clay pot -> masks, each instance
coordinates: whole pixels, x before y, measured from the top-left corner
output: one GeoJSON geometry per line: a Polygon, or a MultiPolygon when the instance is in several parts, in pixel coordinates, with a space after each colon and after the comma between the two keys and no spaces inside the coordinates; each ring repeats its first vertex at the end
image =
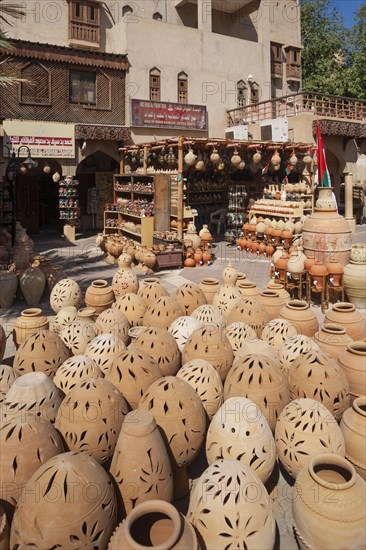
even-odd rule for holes
{"type": "Polygon", "coordinates": [[[275,432],[275,438],[277,453],[282,465],[292,477],[296,478],[302,469],[308,464],[311,457],[318,453],[333,453],[345,457],[345,445],[342,433],[334,417],[324,405],[312,399],[306,398],[293,400],[284,408],[277,421],[275,432]]]}
{"type": "Polygon", "coordinates": [[[83,308],[78,311],[78,318],[75,320],[63,326],[60,331],[60,336],[61,338],[73,355],[82,354],[84,353],[88,344],[96,335],[96,326],[93,319],[94,319],[95,310],[92,308],[83,308]]]}
{"type": "Polygon", "coordinates": [[[284,319],[276,318],[273,319],[264,326],[261,336],[261,340],[265,341],[271,346],[277,349],[280,349],[283,343],[292,336],[296,336],[297,334],[296,328],[288,321],[284,319]]]}
{"type": "Polygon", "coordinates": [[[37,305],[39,302],[43,293],[46,283],[46,277],[44,273],[39,268],[35,267],[31,267],[26,269],[20,278],[20,287],[28,305],[32,307],[37,305]]]}
{"type": "Polygon", "coordinates": [[[136,550],[144,548],[160,549],[171,549],[182,550],[186,549],[195,550],[199,549],[196,535],[193,527],[174,506],[163,500],[150,500],[148,501],[139,503],[128,515],[126,519],[117,527],[108,545],[108,550],[136,550]]]}
{"type": "Polygon", "coordinates": [[[318,328],[318,323],[317,318],[313,310],[308,304],[307,302],[299,300],[289,300],[286,304],[280,311],[278,316],[287,320],[295,327],[298,333],[311,337],[313,337],[318,328]]]}
{"type": "Polygon", "coordinates": [[[277,351],[271,346],[266,342],[262,340],[257,338],[256,340],[247,340],[243,341],[239,349],[236,353],[236,357],[234,363],[235,364],[236,359],[249,354],[255,356],[258,354],[263,355],[267,357],[275,362],[279,364],[278,361],[277,351]]]}
{"type": "Polygon", "coordinates": [[[349,301],[356,307],[362,309],[366,309],[366,261],[363,263],[358,263],[351,260],[344,268],[343,284],[349,301]]]}
{"type": "Polygon", "coordinates": [[[131,268],[132,257],[128,254],[122,254],[119,258],[119,268],[114,275],[112,281],[112,287],[115,297],[117,298],[123,295],[131,292],[135,294],[138,290],[139,286],[138,278],[131,268]]]}
{"type": "Polygon", "coordinates": [[[41,331],[42,330],[47,330],[49,326],[48,318],[42,315],[42,310],[38,308],[30,308],[22,311],[20,317],[17,317],[14,323],[13,330],[13,340],[16,347],[17,348],[23,343],[27,341],[32,335],[41,331]]]}
{"type": "Polygon", "coordinates": [[[299,334],[290,337],[282,343],[279,349],[278,356],[281,366],[286,373],[289,369],[292,363],[296,358],[305,353],[313,350],[316,351],[320,351],[318,345],[310,338],[301,334],[299,334]]]}
{"type": "Polygon", "coordinates": [[[152,383],[161,378],[163,375],[157,363],[153,357],[144,352],[136,350],[127,350],[118,354],[114,359],[109,370],[106,374],[106,378],[120,391],[126,400],[129,406],[132,410],[137,409],[139,401],[146,390],[150,387],[152,383]]]}
{"type": "Polygon", "coordinates": [[[103,334],[96,336],[87,346],[85,350],[85,356],[93,360],[102,372],[106,375],[109,373],[112,364],[117,356],[126,350],[126,346],[122,340],[110,333],[103,333],[103,334]]]}
{"type": "MultiPolygon", "coordinates": [[[[329,275],[329,280],[334,286],[335,287],[339,287],[342,277],[344,270],[343,266],[340,264],[336,257],[331,257],[329,262],[326,265],[326,269],[329,275]]],[[[366,271],[365,274],[366,276],[366,271]]]]}
{"type": "Polygon", "coordinates": [[[147,306],[143,300],[139,295],[132,293],[128,293],[119,297],[112,307],[116,308],[120,311],[125,315],[129,322],[130,326],[138,326],[142,325],[143,317],[146,311],[147,306]]]}
{"type": "Polygon", "coordinates": [[[224,318],[225,322],[227,322],[229,318],[231,312],[235,305],[241,300],[242,296],[240,291],[238,287],[234,284],[229,284],[231,285],[223,284],[219,289],[213,298],[212,305],[216,307],[220,311],[224,318]]]}
{"type": "Polygon", "coordinates": [[[260,295],[261,291],[256,285],[254,282],[248,280],[244,280],[237,285],[243,298],[250,298],[254,299],[260,295]]]}
{"type": "Polygon", "coordinates": [[[0,367],[0,405],[2,404],[8,391],[15,380],[18,376],[14,369],[8,365],[2,364],[0,367]]]}
{"type": "Polygon", "coordinates": [[[354,305],[346,302],[341,302],[334,304],[331,310],[327,310],[325,314],[325,322],[338,324],[344,327],[348,336],[349,336],[354,340],[364,340],[366,337],[366,320],[362,313],[356,309],[354,305]]]}
{"type": "Polygon", "coordinates": [[[143,325],[147,327],[168,328],[174,320],[183,315],[183,310],[173,297],[168,296],[164,296],[157,299],[155,304],[148,306],[143,318],[143,325]]]}
{"type": "Polygon", "coordinates": [[[64,362],[57,371],[54,380],[55,385],[66,395],[78,384],[96,377],[104,377],[103,373],[93,360],[84,355],[75,355],[64,362]]]}
{"type": "Polygon", "coordinates": [[[177,343],[180,352],[183,352],[184,347],[188,339],[193,332],[198,329],[202,327],[202,323],[196,319],[190,316],[181,316],[174,320],[168,329],[169,333],[173,336],[177,343]]]}
{"type": "Polygon", "coordinates": [[[306,256],[302,253],[297,250],[291,253],[287,263],[287,268],[288,272],[290,272],[293,278],[298,279],[300,274],[303,273],[304,269],[306,256]]]}
{"type": "Polygon", "coordinates": [[[119,309],[115,308],[108,308],[99,315],[97,320],[95,324],[95,332],[100,335],[104,333],[110,333],[116,338],[120,339],[125,344],[129,344],[129,339],[128,332],[130,325],[127,318],[119,309]]]}
{"type": "Polygon", "coordinates": [[[184,315],[190,315],[198,307],[207,303],[205,295],[201,288],[197,285],[193,283],[186,283],[179,287],[174,294],[173,297],[177,302],[181,308],[184,315]]]}
{"type": "Polygon", "coordinates": [[[211,325],[216,325],[222,328],[225,327],[225,320],[222,314],[218,308],[213,305],[208,304],[200,306],[192,312],[191,316],[201,322],[202,326],[211,325]]]}
{"type": "Polygon", "coordinates": [[[66,279],[67,277],[61,266],[56,266],[52,265],[49,273],[47,276],[47,280],[48,288],[49,292],[51,292],[55,285],[62,280],[66,279]]]}
{"type": "Polygon", "coordinates": [[[0,443],[2,451],[0,455],[0,478],[5,481],[0,486],[0,499],[8,503],[12,506],[16,506],[24,485],[42,464],[54,456],[64,452],[64,446],[60,435],[50,422],[33,414],[28,414],[26,420],[20,416],[14,417],[3,423],[0,428],[0,443]]]}
{"type": "Polygon", "coordinates": [[[232,397],[240,396],[251,400],[259,407],[267,421],[272,431],[274,431],[277,419],[282,410],[290,401],[290,396],[287,388],[285,375],[275,361],[263,355],[259,354],[254,355],[250,354],[237,358],[232,368],[229,372],[224,385],[224,395],[225,401],[232,397]]]}
{"type": "Polygon", "coordinates": [[[15,272],[7,271],[0,271],[0,306],[4,308],[10,308],[15,298],[16,293],[18,285],[18,280],[17,276],[15,272]]]}
{"type": "Polygon", "coordinates": [[[285,301],[280,297],[278,293],[272,290],[265,290],[260,293],[257,299],[264,307],[266,311],[269,321],[278,318],[280,312],[282,308],[285,304],[285,301]]]}
{"type": "Polygon", "coordinates": [[[325,265],[320,262],[315,262],[309,271],[311,285],[317,290],[322,290],[326,282],[326,278],[328,274],[327,270],[325,265]]]}
{"type": "Polygon", "coordinates": [[[97,547],[106,548],[117,521],[117,504],[112,482],[102,467],[86,453],[67,452],[51,458],[37,470],[27,482],[15,512],[11,530],[11,547],[25,548],[29,545],[35,548],[50,548],[56,545],[60,548],[76,548],[82,544],[87,548],[97,547]],[[60,502],[62,502],[62,513],[60,513],[60,502]]]}
{"type": "Polygon", "coordinates": [[[130,345],[132,350],[138,350],[146,353],[152,357],[157,363],[159,368],[164,376],[175,375],[180,367],[181,358],[177,343],[172,335],[165,329],[150,327],[141,332],[134,342],[130,345]]]}
{"type": "Polygon", "coordinates": [[[230,324],[236,322],[243,322],[250,325],[255,331],[259,338],[265,323],[269,320],[265,309],[263,305],[256,301],[249,299],[241,299],[232,309],[228,318],[227,324],[230,324]]]}
{"type": "Polygon", "coordinates": [[[196,263],[193,257],[187,257],[184,262],[184,267],[191,268],[196,267],[196,263]]]}
{"type": "Polygon", "coordinates": [[[204,294],[206,298],[207,304],[212,304],[212,301],[214,296],[218,290],[219,290],[220,286],[218,279],[212,278],[203,278],[200,283],[200,287],[204,294]]]}
{"type": "Polygon", "coordinates": [[[287,377],[287,383],[291,399],[304,398],[309,398],[318,401],[327,407],[338,422],[341,418],[343,413],[349,405],[350,398],[348,381],[342,369],[334,358],[320,351],[310,351],[295,359],[290,366],[287,377]]]}
{"type": "Polygon", "coordinates": [[[157,278],[145,278],[142,282],[137,293],[142,299],[147,306],[155,304],[157,299],[163,296],[169,296],[168,292],[163,285],[162,286],[157,278]]]}
{"type": "Polygon", "coordinates": [[[196,529],[203,541],[204,548],[211,549],[225,548],[232,540],[235,545],[237,540],[245,548],[274,548],[276,528],[274,512],[267,491],[259,478],[250,467],[236,460],[223,459],[217,461],[207,468],[193,486],[187,517],[196,529]],[[256,497],[249,497],[248,492],[249,487],[255,488],[256,497]]]}
{"type": "Polygon", "coordinates": [[[56,314],[64,307],[69,306],[73,306],[78,309],[80,307],[82,300],[82,294],[81,290],[79,286],[74,280],[67,278],[68,279],[63,279],[56,284],[53,288],[50,295],[50,303],[51,307],[56,314]]]}
{"type": "Polygon", "coordinates": [[[211,250],[206,250],[203,252],[203,256],[202,259],[205,266],[209,264],[212,260],[213,255],[212,254],[210,251],[211,250]]]}
{"type": "Polygon", "coordinates": [[[303,469],[296,480],[292,505],[293,526],[301,549],[314,548],[330,548],[337,550],[344,548],[364,548],[366,544],[366,534],[364,529],[366,518],[366,510],[364,497],[366,489],[366,483],[357,475],[353,466],[344,458],[328,453],[313,456],[306,468],[303,469]],[[328,491],[332,493],[331,499],[328,491]]]}
{"type": "Polygon", "coordinates": [[[314,340],[322,351],[337,359],[342,351],[346,349],[349,344],[353,341],[346,333],[346,330],[342,326],[335,324],[329,323],[325,323],[318,332],[316,332],[314,336],[314,340]]]}
{"type": "Polygon", "coordinates": [[[283,255],[274,262],[276,275],[278,278],[280,282],[284,282],[286,278],[286,276],[288,261],[287,256],[283,255]]]}
{"type": "Polygon", "coordinates": [[[354,341],[347,346],[346,350],[342,351],[338,358],[339,363],[345,373],[349,383],[350,389],[351,399],[361,396],[366,395],[366,342],[354,341]]]}
{"type": "Polygon", "coordinates": [[[221,380],[225,380],[227,374],[231,368],[234,356],[229,340],[222,329],[215,325],[211,326],[205,326],[194,331],[188,339],[182,354],[182,365],[194,359],[203,359],[212,364],[220,376],[221,380]]]}
{"type": "Polygon", "coordinates": [[[201,249],[197,249],[194,254],[194,258],[196,266],[200,266],[203,262],[203,252],[201,249]]]}
{"type": "Polygon", "coordinates": [[[71,322],[75,321],[77,319],[78,315],[77,309],[73,306],[66,306],[59,311],[56,316],[52,325],[52,330],[57,333],[59,333],[62,327],[66,325],[71,322]]]}
{"type": "Polygon", "coordinates": [[[144,255],[143,258],[143,262],[146,267],[150,270],[153,270],[157,260],[156,255],[151,251],[153,250],[147,250],[144,255]]]}
{"type": "Polygon", "coordinates": [[[346,449],[346,457],[353,465],[358,474],[366,481],[366,396],[362,396],[354,399],[352,406],[345,411],[342,417],[340,425],[345,441],[346,449]]]}
{"type": "Polygon", "coordinates": [[[52,331],[48,330],[42,330],[30,337],[27,341],[20,345],[15,355],[13,367],[16,372],[20,375],[31,372],[39,371],[43,372],[52,379],[61,364],[69,358],[71,354],[69,350],[59,336],[52,331]]]}
{"type": "Polygon", "coordinates": [[[285,289],[283,284],[278,282],[270,281],[267,286],[267,289],[277,292],[279,295],[284,301],[285,302],[289,300],[290,299],[290,295],[285,289]]]}
{"type": "Polygon", "coordinates": [[[234,356],[240,355],[244,342],[248,340],[251,341],[257,341],[258,338],[256,333],[251,326],[245,323],[239,322],[228,325],[225,330],[225,333],[231,345],[233,352],[234,356]]]}
{"type": "Polygon", "coordinates": [[[67,394],[60,406],[56,416],[55,426],[62,435],[70,451],[87,453],[100,463],[104,463],[112,456],[124,418],[128,411],[127,402],[115,386],[105,378],[96,377],[76,384],[67,394]]]}
{"type": "Polygon", "coordinates": [[[87,288],[85,296],[85,302],[87,306],[95,309],[97,316],[103,311],[111,307],[114,300],[114,294],[111,286],[109,286],[107,281],[101,279],[97,279],[99,280],[92,281],[91,285],[87,288]]]}
{"type": "Polygon", "coordinates": [[[366,245],[364,244],[353,244],[351,249],[351,253],[350,260],[353,262],[361,263],[365,263],[366,261],[366,245]]]}

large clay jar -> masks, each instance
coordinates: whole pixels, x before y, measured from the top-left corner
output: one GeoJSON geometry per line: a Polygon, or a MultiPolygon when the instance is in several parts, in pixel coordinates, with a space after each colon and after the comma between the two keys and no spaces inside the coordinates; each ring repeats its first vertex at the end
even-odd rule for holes
{"type": "Polygon", "coordinates": [[[0,444],[1,448],[0,459],[0,477],[3,481],[0,485],[0,499],[16,507],[22,488],[39,467],[43,465],[46,461],[56,455],[64,452],[64,446],[60,435],[50,422],[35,415],[28,414],[26,420],[19,416],[2,423],[0,427],[0,444]]]}
{"type": "Polygon", "coordinates": [[[213,418],[207,432],[206,447],[206,457],[210,465],[220,458],[226,458],[237,460],[251,467],[264,484],[272,473],[276,458],[276,449],[272,433],[267,421],[260,409],[252,400],[242,397],[231,397],[225,401],[213,418]]]}
{"type": "Polygon", "coordinates": [[[167,445],[170,458],[173,467],[175,479],[175,499],[184,496],[188,491],[188,479],[185,474],[185,467],[195,459],[199,452],[204,439],[206,428],[206,421],[205,410],[199,397],[193,388],[185,381],[170,375],[154,382],[144,394],[139,403],[139,409],[149,411],[154,417],[163,435],[164,440],[167,445]]]}
{"type": "Polygon", "coordinates": [[[61,393],[50,378],[43,372],[31,372],[18,377],[13,383],[6,395],[5,399],[2,404],[2,411],[3,419],[7,420],[19,416],[26,420],[29,415],[36,415],[52,422],[54,422],[59,407],[62,401],[61,393]]]}
{"type": "Polygon", "coordinates": [[[50,330],[43,330],[31,336],[27,341],[20,345],[15,355],[13,367],[16,372],[20,375],[31,372],[42,371],[52,379],[60,365],[70,357],[71,353],[59,336],[50,330]]]}
{"type": "Polygon", "coordinates": [[[353,465],[360,476],[366,481],[366,396],[362,396],[354,399],[352,406],[344,412],[340,425],[345,440],[346,450],[346,457],[353,465]]]}
{"type": "Polygon", "coordinates": [[[291,275],[294,279],[299,279],[301,273],[303,273],[304,269],[304,262],[306,258],[306,256],[299,250],[297,250],[291,253],[287,263],[287,268],[291,275]]]}
{"type": "Polygon", "coordinates": [[[188,339],[193,332],[198,329],[202,327],[202,323],[196,319],[190,316],[181,316],[174,320],[172,324],[168,328],[169,333],[173,336],[177,343],[180,352],[183,352],[184,347],[188,339]]]}
{"type": "Polygon", "coordinates": [[[217,371],[208,361],[201,359],[195,359],[184,364],[182,368],[177,372],[177,377],[185,381],[192,386],[200,398],[209,420],[210,421],[222,404],[224,399],[223,394],[223,387],[221,379],[217,371]]]}
{"type": "Polygon", "coordinates": [[[111,286],[109,286],[107,281],[101,279],[97,279],[99,280],[92,281],[91,285],[87,288],[85,296],[85,302],[87,306],[95,309],[97,316],[103,311],[111,307],[114,300],[114,293],[111,286]]]}
{"type": "Polygon", "coordinates": [[[205,295],[207,304],[212,304],[213,298],[215,294],[216,294],[220,287],[220,284],[218,279],[214,278],[203,278],[200,283],[199,285],[204,294],[205,295]]]}
{"type": "Polygon", "coordinates": [[[247,340],[252,341],[257,341],[258,337],[256,333],[253,328],[249,325],[245,323],[240,322],[236,322],[226,326],[225,333],[231,345],[233,352],[234,356],[240,355],[244,344],[247,340]]]}
{"type": "Polygon", "coordinates": [[[119,258],[118,264],[119,268],[113,277],[112,282],[112,288],[115,296],[118,297],[131,292],[136,293],[139,287],[138,278],[131,268],[132,258],[129,254],[122,254],[119,258]]]}
{"type": "Polygon", "coordinates": [[[111,479],[101,466],[85,453],[67,452],[54,457],[45,462],[32,476],[25,485],[16,509],[11,529],[11,548],[63,548],[73,550],[81,548],[106,548],[116,524],[117,516],[116,498],[111,479]]]}
{"type": "Polygon", "coordinates": [[[337,360],[342,351],[346,349],[349,344],[353,341],[346,333],[346,329],[339,325],[331,323],[326,323],[321,326],[319,331],[315,333],[314,340],[322,351],[330,355],[337,360]]]}
{"type": "Polygon", "coordinates": [[[126,350],[126,347],[123,341],[109,333],[103,333],[103,334],[96,336],[87,346],[85,350],[85,356],[93,360],[105,375],[107,375],[116,356],[126,350]]]}
{"type": "Polygon", "coordinates": [[[277,349],[279,349],[286,340],[293,336],[296,336],[297,334],[296,328],[287,320],[278,318],[274,318],[264,326],[261,336],[262,340],[267,342],[270,345],[277,349]]]}
{"type": "Polygon", "coordinates": [[[345,445],[343,435],[334,417],[324,405],[312,399],[306,398],[301,398],[290,402],[283,410],[278,419],[275,430],[275,439],[278,457],[283,466],[292,477],[296,478],[302,469],[308,464],[311,457],[318,453],[333,453],[345,457],[345,445]]]}
{"type": "Polygon", "coordinates": [[[346,293],[349,300],[355,307],[362,309],[366,308],[366,262],[356,262],[351,259],[349,263],[344,268],[343,282],[346,293]]]}
{"type": "Polygon", "coordinates": [[[282,284],[278,282],[270,281],[267,286],[267,289],[272,290],[278,293],[281,298],[283,298],[284,302],[287,302],[290,298],[290,294],[287,292],[282,284]]]}
{"type": "Polygon", "coordinates": [[[366,337],[366,320],[364,316],[360,311],[356,309],[354,305],[346,302],[340,302],[335,304],[334,304],[331,310],[327,310],[325,314],[325,322],[339,324],[345,328],[348,336],[349,336],[354,340],[364,340],[366,337]]]}
{"type": "Polygon", "coordinates": [[[130,325],[127,318],[121,311],[116,308],[108,308],[102,312],[99,316],[95,324],[95,330],[96,334],[110,333],[116,338],[120,339],[124,344],[128,344],[129,340],[128,332],[130,325]]]}
{"type": "Polygon", "coordinates": [[[347,377],[350,388],[351,399],[361,396],[366,395],[366,342],[354,341],[347,346],[346,350],[343,351],[338,358],[339,363],[347,377]]]}
{"type": "Polygon", "coordinates": [[[147,278],[143,280],[139,288],[137,293],[142,299],[147,306],[155,304],[157,299],[163,296],[169,296],[167,289],[161,284],[157,278],[150,277],[152,278],[147,278]]]}
{"type": "Polygon", "coordinates": [[[181,355],[177,344],[173,336],[165,329],[150,327],[142,331],[131,345],[131,350],[138,350],[146,353],[152,357],[157,363],[159,368],[164,376],[172,376],[176,374],[180,367],[181,361],[181,355]]]}
{"type": "Polygon", "coordinates": [[[37,305],[39,302],[43,293],[46,283],[46,277],[42,270],[37,267],[30,267],[24,271],[20,278],[20,287],[28,305],[32,307],[37,305]]]}
{"type": "Polygon", "coordinates": [[[272,549],[275,543],[276,529],[275,516],[269,496],[262,482],[250,467],[236,460],[224,459],[217,461],[207,468],[195,484],[192,490],[187,518],[197,530],[204,543],[204,548],[211,549],[235,548],[272,549]]]}
{"type": "Polygon", "coordinates": [[[261,291],[256,285],[254,282],[247,280],[243,280],[245,281],[242,281],[237,285],[243,298],[250,298],[254,299],[258,297],[260,295],[261,291]]]}
{"type": "Polygon", "coordinates": [[[8,391],[12,385],[16,378],[18,378],[18,374],[14,370],[13,368],[5,364],[1,364],[0,367],[0,407],[3,402],[8,391]]]}
{"type": "Polygon", "coordinates": [[[287,320],[296,328],[298,334],[301,334],[312,338],[318,329],[318,321],[316,315],[313,310],[308,304],[307,302],[299,300],[290,300],[280,311],[278,316],[287,320]]]}
{"type": "Polygon", "coordinates": [[[259,338],[265,323],[269,321],[266,311],[263,305],[256,300],[246,299],[240,299],[232,309],[228,318],[227,324],[238,322],[242,322],[250,325],[256,333],[259,338]]]}
{"type": "Polygon", "coordinates": [[[257,299],[264,307],[266,311],[269,322],[270,321],[278,317],[281,310],[285,304],[285,301],[280,297],[278,293],[272,290],[263,290],[257,298],[257,299]]]}
{"type": "Polygon", "coordinates": [[[91,378],[104,376],[102,372],[93,360],[84,355],[75,355],[64,362],[57,371],[54,380],[55,385],[65,394],[66,394],[78,384],[84,381],[90,380],[91,378]]]}
{"type": "Polygon", "coordinates": [[[293,361],[288,372],[287,382],[290,395],[292,400],[299,398],[309,398],[318,401],[327,407],[338,422],[341,418],[343,413],[349,405],[350,398],[348,381],[345,374],[336,359],[320,351],[310,351],[302,355],[293,361]]]}
{"type": "Polygon", "coordinates": [[[235,360],[234,364],[226,379],[224,387],[224,394],[225,400],[238,396],[247,398],[256,403],[261,410],[269,425],[272,431],[274,431],[277,419],[283,409],[290,401],[290,396],[287,388],[285,375],[277,364],[272,360],[265,356],[259,354],[257,355],[246,355],[235,360]]]}
{"type": "Polygon", "coordinates": [[[299,335],[292,336],[283,342],[279,349],[278,356],[282,369],[286,372],[288,371],[293,361],[298,357],[303,354],[312,350],[319,351],[319,346],[310,338],[304,335],[298,334],[299,335]]]}
{"type": "Polygon", "coordinates": [[[143,326],[149,327],[168,328],[174,320],[183,315],[183,311],[180,305],[173,297],[168,296],[164,296],[156,300],[155,304],[148,306],[143,318],[143,326]]]}
{"type": "Polygon", "coordinates": [[[236,270],[232,267],[232,263],[230,261],[222,273],[222,277],[223,285],[219,289],[213,298],[212,305],[218,308],[224,317],[225,321],[227,322],[231,311],[233,308],[241,298],[241,293],[239,289],[236,285],[237,277],[238,275],[236,270]]]}
{"type": "Polygon", "coordinates": [[[219,309],[215,305],[210,304],[200,306],[192,312],[191,316],[201,322],[202,326],[209,325],[216,325],[221,328],[225,327],[225,320],[222,314],[219,309]]]}
{"type": "Polygon", "coordinates": [[[10,308],[15,298],[16,293],[18,285],[18,280],[17,276],[15,272],[7,271],[0,271],[0,306],[4,308],[10,308]]]}
{"type": "Polygon", "coordinates": [[[146,353],[138,350],[127,350],[117,355],[114,359],[109,370],[106,374],[106,378],[116,386],[122,394],[126,400],[132,410],[137,409],[139,401],[146,390],[150,387],[152,383],[159,379],[163,376],[155,359],[146,353]]]}
{"type": "Polygon", "coordinates": [[[198,550],[199,548],[194,528],[176,508],[168,502],[161,500],[150,500],[148,501],[139,503],[128,515],[126,519],[118,526],[109,542],[108,550],[134,550],[152,548],[150,549],[183,550],[198,550]]]}
{"type": "Polygon", "coordinates": [[[62,402],[57,414],[55,425],[62,435],[70,451],[83,452],[87,453],[100,463],[104,463],[112,456],[124,418],[128,411],[127,402],[115,386],[107,380],[102,378],[92,378],[74,386],[68,393],[62,402]]]}
{"type": "Polygon", "coordinates": [[[50,303],[51,307],[55,313],[58,313],[63,307],[68,306],[73,306],[78,309],[80,307],[82,300],[82,293],[80,288],[78,284],[72,279],[66,278],[58,282],[53,288],[50,295],[50,303]]]}
{"type": "Polygon", "coordinates": [[[120,492],[125,514],[129,512],[141,503],[155,499],[171,502],[173,498],[173,476],[168,454],[154,417],[148,411],[138,410],[129,413],[126,417],[119,435],[111,464],[110,471],[120,492]]]}
{"type": "Polygon", "coordinates": [[[221,380],[225,379],[232,365],[234,355],[229,341],[223,330],[215,325],[208,326],[195,330],[188,339],[182,354],[182,365],[194,359],[203,359],[212,364],[220,376],[221,380]]]}
{"type": "Polygon", "coordinates": [[[125,315],[129,322],[131,327],[136,326],[141,326],[143,323],[143,317],[146,311],[147,307],[141,296],[133,293],[128,293],[119,297],[112,307],[116,308],[120,311],[125,315]]]}
{"type": "Polygon", "coordinates": [[[34,334],[49,328],[49,323],[47,317],[43,316],[41,308],[30,308],[22,311],[20,317],[16,317],[13,328],[13,340],[16,347],[17,348],[29,338],[34,334]]]}
{"type": "Polygon", "coordinates": [[[365,528],[366,516],[366,503],[365,498],[366,484],[357,474],[353,466],[344,458],[329,453],[313,456],[307,466],[301,472],[298,477],[293,491],[292,508],[293,525],[301,550],[312,548],[339,550],[346,548],[364,549],[366,545],[366,532],[365,528]]]}
{"type": "Polygon", "coordinates": [[[94,322],[94,318],[95,312],[94,308],[83,308],[78,311],[78,317],[75,321],[63,326],[60,332],[60,337],[72,353],[73,355],[84,354],[85,351],[88,344],[96,335],[96,326],[94,322]]]}
{"type": "Polygon", "coordinates": [[[173,296],[173,297],[181,307],[183,314],[188,316],[198,307],[207,303],[205,295],[201,288],[197,285],[193,283],[186,283],[178,288],[173,296]]]}

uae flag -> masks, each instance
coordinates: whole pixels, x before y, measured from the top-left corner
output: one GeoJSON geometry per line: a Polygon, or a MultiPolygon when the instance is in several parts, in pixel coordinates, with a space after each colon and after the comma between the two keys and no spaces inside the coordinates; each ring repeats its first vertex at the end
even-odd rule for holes
{"type": "Polygon", "coordinates": [[[316,123],[316,131],[317,153],[317,165],[316,184],[320,187],[331,187],[331,183],[330,176],[327,165],[323,140],[320,129],[319,119],[316,123]]]}

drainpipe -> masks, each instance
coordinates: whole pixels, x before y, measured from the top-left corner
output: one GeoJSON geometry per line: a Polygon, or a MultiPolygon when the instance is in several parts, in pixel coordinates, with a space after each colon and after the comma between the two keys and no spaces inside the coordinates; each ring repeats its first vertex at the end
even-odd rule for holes
{"type": "Polygon", "coordinates": [[[349,224],[353,235],[355,232],[355,220],[353,216],[353,172],[349,172],[345,174],[345,217],[349,224]]]}

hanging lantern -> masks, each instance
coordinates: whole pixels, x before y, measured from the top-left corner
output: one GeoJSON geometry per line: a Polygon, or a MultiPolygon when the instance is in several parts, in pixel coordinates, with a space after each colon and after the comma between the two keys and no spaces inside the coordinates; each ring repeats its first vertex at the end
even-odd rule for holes
{"type": "Polygon", "coordinates": [[[261,162],[262,158],[262,156],[259,150],[257,149],[255,154],[253,156],[253,163],[255,164],[259,164],[261,162]]]}
{"type": "MultiPolygon", "coordinates": [[[[276,149],[275,152],[271,158],[271,163],[274,167],[281,164],[281,157],[276,149]]],[[[278,171],[278,168],[277,169],[278,171]]]]}
{"type": "Polygon", "coordinates": [[[310,155],[310,151],[306,151],[308,152],[304,155],[303,159],[303,163],[306,165],[307,165],[311,164],[313,159],[312,158],[311,153],[310,155]]]}
{"type": "Polygon", "coordinates": [[[298,161],[298,159],[296,155],[294,150],[293,149],[292,155],[289,160],[290,165],[293,167],[295,167],[297,165],[298,161]]]}
{"type": "Polygon", "coordinates": [[[57,171],[53,174],[52,179],[55,183],[58,183],[60,181],[61,177],[59,173],[59,171],[58,173],[57,171]]]}
{"type": "Polygon", "coordinates": [[[216,148],[214,148],[213,151],[210,156],[210,159],[213,164],[216,165],[220,162],[220,156],[216,148]]]}
{"type": "Polygon", "coordinates": [[[49,164],[47,163],[46,163],[43,168],[43,172],[46,174],[49,174],[51,172],[51,168],[49,164]]]}
{"type": "Polygon", "coordinates": [[[238,149],[235,149],[233,154],[231,158],[231,163],[234,167],[238,168],[239,164],[243,161],[242,160],[237,150],[238,149]]]}
{"type": "Polygon", "coordinates": [[[195,164],[197,157],[194,153],[190,146],[187,154],[185,155],[184,160],[185,164],[188,166],[192,166],[195,164]]]}

